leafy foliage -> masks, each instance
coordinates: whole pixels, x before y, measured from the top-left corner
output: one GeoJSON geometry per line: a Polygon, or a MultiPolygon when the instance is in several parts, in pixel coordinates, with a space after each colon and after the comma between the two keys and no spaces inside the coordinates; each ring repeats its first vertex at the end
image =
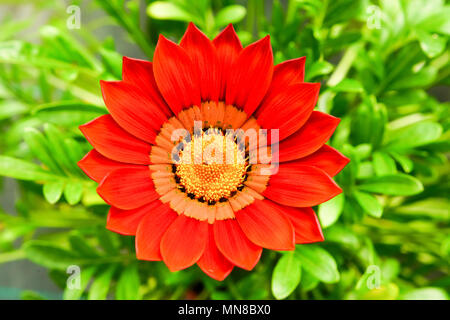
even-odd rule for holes
{"type": "MultiPolygon", "coordinates": [[[[450,148],[448,88],[450,81],[450,54],[448,48],[450,6],[441,0],[357,0],[221,1],[213,0],[189,1],[185,0],[147,1],[144,9],[137,0],[95,1],[87,6],[81,0],[82,29],[67,29],[66,22],[68,16],[62,1],[33,1],[34,15],[41,10],[48,10],[50,18],[39,30],[32,29],[28,21],[6,17],[1,21],[0,50],[0,176],[16,179],[21,195],[16,201],[16,213],[0,211],[0,264],[26,258],[48,269],[49,275],[61,289],[65,299],[174,299],[181,298],[242,299],[290,298],[329,299],[448,299],[450,243],[449,228],[449,154],[450,148]],[[120,80],[122,54],[151,59],[159,32],[179,41],[188,21],[193,21],[212,38],[228,23],[234,23],[244,45],[270,33],[276,62],[306,55],[306,81],[323,83],[317,109],[341,117],[341,122],[330,143],[352,160],[336,178],[345,193],[316,208],[327,240],[321,244],[298,245],[294,253],[264,252],[262,260],[251,273],[237,269],[223,282],[214,281],[195,268],[171,274],[162,263],[136,261],[133,238],[111,233],[104,228],[107,206],[96,194],[94,184],[75,165],[90,148],[77,129],[79,125],[107,112],[101,98],[99,79],[120,80]],[[79,265],[82,270],[79,289],[70,289],[66,284],[69,265],[79,265]],[[113,30],[124,38],[98,40],[97,31],[113,30]],[[96,17],[83,18],[89,12],[96,12],[96,17]]],[[[21,296],[25,299],[43,299],[43,294],[27,291],[21,296]]]]}

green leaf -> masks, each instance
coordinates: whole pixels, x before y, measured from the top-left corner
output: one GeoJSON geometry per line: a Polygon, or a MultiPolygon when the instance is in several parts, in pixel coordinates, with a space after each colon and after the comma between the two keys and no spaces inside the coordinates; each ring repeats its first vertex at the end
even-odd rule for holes
{"type": "Polygon", "coordinates": [[[66,207],[62,206],[53,209],[41,208],[29,211],[27,219],[31,224],[38,227],[55,228],[80,228],[99,225],[104,225],[104,219],[96,216],[82,208],[71,208],[68,210],[67,204],[66,207]]]}
{"type": "Polygon", "coordinates": [[[438,71],[435,67],[430,66],[422,68],[420,71],[410,74],[405,74],[403,77],[399,78],[391,84],[390,88],[395,90],[411,88],[415,88],[427,86],[427,85],[431,85],[436,78],[438,71]]]}
{"type": "Polygon", "coordinates": [[[110,73],[117,79],[121,79],[122,71],[122,56],[118,53],[116,51],[107,49],[103,47],[100,48],[100,53],[103,60],[104,64],[110,73]]]}
{"type": "Polygon", "coordinates": [[[88,298],[90,300],[106,300],[107,296],[110,286],[112,278],[117,268],[117,265],[111,265],[99,275],[95,278],[91,285],[89,289],[88,298]]]}
{"type": "Polygon", "coordinates": [[[69,100],[65,101],[56,101],[41,105],[39,105],[32,110],[33,114],[42,121],[52,123],[56,125],[77,127],[78,126],[107,113],[106,108],[75,100],[69,100]]]}
{"type": "Polygon", "coordinates": [[[377,176],[382,176],[391,174],[395,174],[397,171],[396,167],[395,162],[389,155],[383,152],[375,152],[373,155],[373,167],[377,176]]]}
{"type": "Polygon", "coordinates": [[[360,190],[375,193],[390,195],[401,196],[407,196],[417,194],[423,191],[423,186],[421,182],[417,179],[411,176],[404,174],[398,173],[398,174],[379,177],[375,177],[367,180],[357,187],[360,190]]]}
{"type": "Polygon", "coordinates": [[[223,8],[218,12],[215,18],[215,24],[217,28],[220,28],[227,25],[231,23],[235,23],[239,22],[245,17],[246,13],[246,8],[240,5],[231,5],[223,8]]]}
{"type": "Polygon", "coordinates": [[[0,101],[0,120],[2,120],[10,118],[14,116],[23,114],[27,112],[28,112],[29,108],[26,104],[19,102],[21,101],[9,100],[3,100],[5,101],[0,101]]]}
{"type": "Polygon", "coordinates": [[[22,160],[6,156],[0,156],[0,175],[15,178],[21,180],[47,181],[53,181],[59,179],[59,177],[45,170],[41,167],[35,164],[22,160]]]}
{"type": "Polygon", "coordinates": [[[290,252],[283,255],[278,261],[273,271],[272,280],[272,291],[275,298],[279,299],[283,299],[289,296],[293,292],[300,282],[301,276],[301,262],[294,257],[294,252],[290,252]]]}
{"type": "Polygon", "coordinates": [[[332,225],[337,221],[343,210],[345,201],[344,193],[342,193],[337,196],[331,199],[326,202],[319,205],[318,215],[322,228],[326,228],[332,225]]]}
{"type": "Polygon", "coordinates": [[[365,143],[364,143],[356,146],[355,149],[356,152],[359,156],[360,160],[363,160],[369,157],[372,151],[372,145],[365,143]]]}
{"type": "Polygon", "coordinates": [[[116,299],[121,300],[135,300],[140,299],[139,286],[140,288],[140,281],[137,266],[133,264],[126,267],[121,274],[118,281],[116,291],[116,299]]]}
{"type": "Polygon", "coordinates": [[[447,300],[449,299],[448,295],[444,290],[440,288],[430,287],[425,287],[427,288],[423,288],[411,290],[402,295],[402,299],[405,300],[447,300]]]}
{"type": "Polygon", "coordinates": [[[325,230],[324,231],[324,236],[327,241],[335,242],[355,250],[360,246],[359,238],[351,229],[339,224],[337,224],[325,230]]]}
{"type": "Polygon", "coordinates": [[[334,66],[330,63],[326,61],[317,61],[310,67],[307,74],[308,80],[317,77],[317,76],[326,75],[332,72],[334,68],[334,66]]]}
{"type": "Polygon", "coordinates": [[[72,164],[73,171],[74,173],[78,173],[78,176],[85,178],[86,178],[86,174],[78,167],[77,163],[83,158],[84,154],[84,153],[79,143],[74,140],[75,139],[69,138],[65,138],[63,142],[63,147],[67,154],[67,156],[70,160],[72,164]]]}
{"type": "Polygon", "coordinates": [[[45,198],[49,203],[54,204],[59,200],[62,194],[64,186],[64,182],[62,181],[56,181],[54,182],[50,182],[45,184],[43,188],[43,193],[45,198]]]}
{"type": "Polygon", "coordinates": [[[46,46],[49,50],[49,54],[51,57],[55,57],[61,60],[69,62],[74,62],[78,65],[94,69],[101,71],[101,66],[89,52],[74,38],[68,33],[53,26],[45,25],[39,30],[41,36],[45,42],[46,46]]]}
{"type": "Polygon", "coordinates": [[[383,262],[381,267],[382,277],[382,281],[386,283],[394,280],[398,275],[400,271],[401,267],[400,268],[400,263],[397,259],[389,258],[383,262]]]}
{"type": "Polygon", "coordinates": [[[68,175],[76,171],[76,164],[72,162],[72,161],[65,147],[64,138],[63,134],[53,125],[47,122],[44,126],[44,130],[47,138],[48,144],[52,151],[52,156],[57,164],[59,168],[60,168],[68,175]]]}
{"type": "Polygon", "coordinates": [[[375,175],[374,172],[373,163],[369,161],[363,161],[365,162],[361,162],[358,166],[357,178],[362,180],[370,178],[374,176],[375,175]]]}
{"type": "Polygon", "coordinates": [[[15,38],[17,34],[30,26],[31,22],[26,19],[17,20],[15,19],[11,19],[11,17],[2,20],[2,32],[0,36],[0,41],[2,41],[7,40],[11,38],[15,38]]]}
{"type": "Polygon", "coordinates": [[[427,216],[432,218],[436,220],[448,221],[450,218],[450,200],[445,198],[438,198],[431,197],[421,200],[417,201],[400,206],[395,208],[395,212],[405,215],[413,217],[414,216],[427,216]]]}
{"type": "Polygon", "coordinates": [[[120,242],[118,239],[117,234],[112,232],[109,230],[103,228],[103,229],[99,230],[97,234],[99,243],[102,248],[108,253],[112,255],[116,255],[119,254],[120,250],[120,242]]]}
{"type": "Polygon", "coordinates": [[[420,45],[425,54],[430,58],[433,58],[437,56],[443,52],[445,48],[447,40],[445,37],[441,37],[436,34],[430,34],[426,32],[421,31],[417,31],[418,38],[420,42],[420,45]]]}
{"type": "Polygon", "coordinates": [[[36,46],[30,43],[26,43],[18,40],[13,40],[0,43],[0,61],[21,66],[32,66],[45,69],[54,68],[64,71],[79,72],[93,76],[98,76],[99,73],[89,68],[83,67],[77,64],[61,60],[57,58],[49,57],[42,54],[39,54],[42,50],[36,46]]]}
{"type": "Polygon", "coordinates": [[[358,144],[368,143],[372,145],[372,150],[376,149],[380,144],[384,135],[387,116],[387,111],[383,104],[377,103],[371,99],[365,99],[358,107],[352,117],[351,129],[352,129],[351,135],[355,142],[358,144]]]}
{"type": "Polygon", "coordinates": [[[359,204],[365,211],[365,212],[374,217],[379,218],[380,218],[383,212],[383,208],[376,198],[370,194],[364,192],[356,191],[353,194],[353,195],[359,204]]]}
{"type": "Polygon", "coordinates": [[[183,21],[188,22],[198,20],[189,13],[182,8],[173,3],[160,1],[157,1],[150,4],[147,8],[147,14],[152,18],[162,20],[170,20],[183,21]]]}
{"type": "Polygon", "coordinates": [[[354,79],[353,79],[348,78],[344,79],[335,86],[331,89],[336,92],[363,92],[364,88],[363,87],[359,81],[354,79]]]}
{"type": "Polygon", "coordinates": [[[53,243],[40,240],[32,240],[25,243],[24,246],[25,253],[28,259],[29,259],[35,263],[51,269],[55,269],[66,270],[67,267],[71,265],[80,265],[80,258],[73,253],[67,250],[53,244],[53,243]]]}
{"type": "Polygon", "coordinates": [[[47,111],[49,112],[54,111],[73,111],[84,112],[88,113],[88,117],[92,115],[99,116],[107,114],[107,109],[103,107],[81,101],[75,100],[65,100],[63,101],[56,101],[45,104],[39,105],[32,109],[32,114],[36,114],[47,111]]]}
{"type": "Polygon", "coordinates": [[[70,205],[74,205],[78,203],[81,199],[83,190],[83,185],[81,182],[75,181],[71,181],[66,184],[66,186],[64,190],[64,195],[67,201],[70,205]]]}
{"type": "Polygon", "coordinates": [[[422,29],[431,32],[441,33],[445,35],[450,35],[450,21],[448,18],[450,14],[450,6],[446,5],[441,9],[434,13],[430,15],[419,23],[417,27],[418,29],[422,29]]]}
{"type": "Polygon", "coordinates": [[[431,122],[419,122],[413,124],[406,127],[401,128],[390,133],[390,139],[384,148],[391,151],[410,149],[428,144],[436,140],[441,136],[442,132],[442,127],[439,123],[431,122]]]}
{"type": "Polygon", "coordinates": [[[340,276],[335,259],[324,249],[316,245],[297,245],[295,252],[296,257],[300,260],[303,268],[317,278],[326,283],[334,283],[339,281],[340,276]]]}
{"type": "Polygon", "coordinates": [[[302,290],[306,292],[312,290],[317,287],[317,286],[320,282],[320,280],[316,277],[314,276],[303,268],[301,278],[301,282],[300,286],[302,290]]]}
{"type": "Polygon", "coordinates": [[[43,164],[49,168],[52,172],[60,174],[64,174],[62,170],[54,160],[52,152],[47,140],[41,132],[34,128],[27,128],[24,133],[24,139],[30,148],[33,153],[43,164]]]}
{"type": "Polygon", "coordinates": [[[21,299],[24,300],[46,300],[46,298],[40,294],[36,292],[30,290],[26,290],[21,293],[21,299]]]}
{"type": "Polygon", "coordinates": [[[408,156],[404,155],[394,152],[390,152],[391,156],[399,163],[402,168],[406,173],[410,173],[413,169],[414,168],[414,164],[413,162],[408,156]]]}
{"type": "Polygon", "coordinates": [[[72,234],[69,236],[69,240],[72,250],[73,253],[74,251],[77,255],[86,257],[91,258],[96,258],[100,256],[98,251],[89,244],[84,238],[77,234],[72,234]]]}

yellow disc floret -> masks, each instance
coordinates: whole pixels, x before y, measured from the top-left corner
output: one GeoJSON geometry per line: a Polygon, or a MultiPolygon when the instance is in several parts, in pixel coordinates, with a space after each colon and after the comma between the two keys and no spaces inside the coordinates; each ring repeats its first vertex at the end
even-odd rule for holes
{"type": "Polygon", "coordinates": [[[179,160],[176,166],[176,174],[179,178],[179,183],[184,188],[186,193],[192,195],[196,198],[211,202],[219,201],[224,198],[229,198],[243,183],[247,168],[245,158],[245,151],[241,150],[230,135],[225,135],[220,131],[211,129],[206,132],[203,132],[192,137],[191,141],[187,142],[179,154],[179,160]]]}

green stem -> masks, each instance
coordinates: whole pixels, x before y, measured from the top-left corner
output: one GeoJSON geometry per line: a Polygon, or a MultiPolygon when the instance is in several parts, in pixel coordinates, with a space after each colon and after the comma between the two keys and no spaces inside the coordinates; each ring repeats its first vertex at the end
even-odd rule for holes
{"type": "Polygon", "coordinates": [[[265,12],[264,7],[265,1],[258,1],[256,4],[255,8],[256,18],[256,33],[257,37],[259,37],[259,33],[262,28],[262,26],[264,22],[265,16],[265,12]]]}
{"type": "Polygon", "coordinates": [[[319,16],[316,18],[315,23],[315,28],[316,30],[320,30],[322,26],[323,22],[325,18],[328,6],[328,0],[324,0],[322,3],[323,7],[321,11],[320,12],[319,16]]]}
{"type": "Polygon", "coordinates": [[[63,90],[67,90],[70,89],[70,92],[75,96],[81,99],[82,101],[94,104],[95,105],[103,105],[103,101],[101,97],[90,92],[82,88],[71,83],[68,83],[54,76],[49,75],[47,78],[49,83],[58,88],[63,90]]]}
{"type": "Polygon", "coordinates": [[[345,78],[352,65],[354,60],[356,57],[359,46],[355,45],[347,49],[347,50],[334,71],[330,77],[327,83],[328,86],[335,86],[345,78]]]}
{"type": "Polygon", "coordinates": [[[255,21],[256,13],[256,1],[254,0],[248,0],[247,11],[246,29],[252,36],[253,38],[254,32],[255,21]]]}
{"type": "Polygon", "coordinates": [[[3,263],[14,261],[18,260],[25,259],[25,254],[23,250],[16,250],[14,251],[2,253],[0,255],[0,264],[3,263]]]}
{"type": "Polygon", "coordinates": [[[181,295],[182,295],[185,290],[186,289],[182,286],[178,286],[180,287],[177,287],[174,293],[170,296],[169,300],[178,300],[181,295]]]}
{"type": "Polygon", "coordinates": [[[287,25],[291,23],[294,20],[296,12],[297,12],[297,0],[289,0],[286,15],[286,23],[287,25]]]}

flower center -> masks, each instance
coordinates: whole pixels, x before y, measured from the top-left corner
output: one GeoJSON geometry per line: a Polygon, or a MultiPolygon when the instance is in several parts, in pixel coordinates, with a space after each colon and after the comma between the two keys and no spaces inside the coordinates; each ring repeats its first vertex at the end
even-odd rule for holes
{"type": "Polygon", "coordinates": [[[217,201],[224,201],[233,195],[242,185],[246,176],[247,167],[244,148],[237,145],[232,136],[225,134],[220,130],[216,129],[210,129],[205,132],[195,134],[190,141],[184,141],[179,156],[179,160],[176,164],[176,175],[182,188],[184,188],[189,197],[210,203],[214,203],[217,201]]]}

